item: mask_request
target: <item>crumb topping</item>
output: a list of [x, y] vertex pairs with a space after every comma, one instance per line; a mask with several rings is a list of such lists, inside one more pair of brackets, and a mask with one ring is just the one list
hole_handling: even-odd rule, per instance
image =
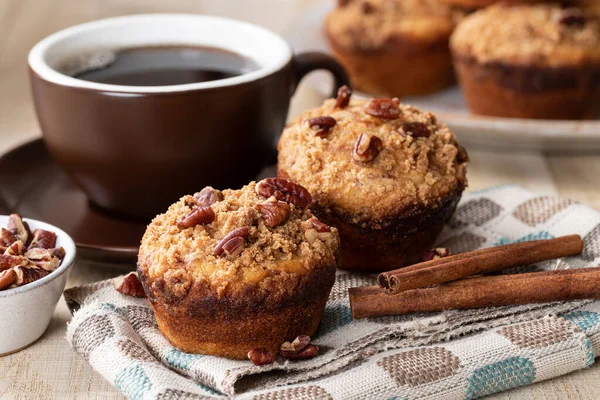
[[341, 4], [328, 15], [326, 22], [328, 32], [341, 46], [363, 50], [373, 50], [381, 48], [398, 36], [409, 36], [420, 40], [429, 40], [433, 41], [448, 37], [451, 33], [454, 26], [457, 15], [450, 7], [442, 4], [437, 0], [350, 0]]
[[[157, 216], [149, 225], [143, 237], [140, 249], [138, 266], [144, 274], [152, 279], [163, 279], [165, 284], [173, 295], [181, 298], [195, 282], [207, 285], [220, 297], [227, 293], [243, 290], [245, 285], [253, 283], [271, 285], [274, 278], [283, 276], [287, 280], [300, 277], [317, 268], [335, 266], [339, 240], [337, 230], [331, 226], [327, 232], [313, 232], [305, 226], [313, 216], [309, 210], [289, 204], [289, 218], [276, 227], [269, 226], [269, 220], [261, 213], [257, 204], [277, 200], [273, 197], [268, 199], [256, 194], [256, 183], [253, 182], [239, 190], [222, 190], [222, 199], [210, 205], [215, 215], [214, 222], [182, 229], [177, 226], [177, 221], [195, 208], [194, 196], [185, 196], [169, 207], [166, 213]], [[222, 239], [237, 228], [249, 227], [242, 251], [215, 255], [215, 249]]]
[[[341, 214], [351, 215], [354, 223], [371, 225], [421, 205], [432, 205], [461, 186], [466, 186], [466, 153], [458, 144], [454, 135], [445, 125], [439, 124], [431, 112], [422, 112], [416, 107], [400, 104], [394, 99], [351, 100], [346, 108], [335, 107], [335, 99], [328, 99], [321, 107], [305, 112], [285, 129], [279, 143], [279, 170], [308, 189], [317, 203], [327, 209], [331, 209]], [[319, 116], [329, 116], [337, 120], [326, 137], [319, 137], [304, 121]], [[355, 157], [361, 146], [370, 149], [364, 143], [365, 137], [370, 138], [371, 152], [367, 158]], [[391, 113], [394, 103], [399, 112]], [[366, 113], [373, 110], [379, 111], [373, 115]]]
[[[600, 21], [578, 9], [564, 9], [555, 4], [540, 4], [536, 5], [519, 5], [515, 6], [497, 5], [477, 11], [464, 19], [457, 27], [451, 38], [451, 48], [455, 54], [473, 58], [480, 63], [499, 62], [507, 62], [519, 64], [532, 64], [546, 66], [576, 65], [588, 62], [600, 62]], [[582, 17], [574, 17], [578, 14], [586, 14]]]

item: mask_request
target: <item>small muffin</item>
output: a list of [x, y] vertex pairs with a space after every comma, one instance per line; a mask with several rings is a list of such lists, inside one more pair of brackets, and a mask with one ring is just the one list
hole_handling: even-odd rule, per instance
[[239, 190], [219, 191], [209, 187], [192, 196], [185, 196], [150, 223], [143, 237], [138, 258], [138, 273], [155, 312], [159, 328], [172, 344], [186, 352], [221, 356], [234, 359], [245, 359], [250, 350], [264, 346], [276, 355], [282, 342], [294, 340], [299, 335], [313, 335], [317, 329], [330, 291], [334, 282], [339, 241], [337, 230], [318, 221], [306, 207], [312, 199], [306, 188], [290, 182], [271, 177], [258, 183], [253, 182]]
[[345, 0], [339, 2], [337, 8], [327, 16], [325, 30], [334, 54], [348, 71], [354, 88], [371, 94], [391, 96], [404, 96], [430, 93], [447, 87], [455, 81], [448, 44], [449, 38], [455, 24], [455, 15], [451, 9], [437, 0]]
[[564, 9], [555, 4], [513, 6], [498, 5], [478, 11], [465, 18], [458, 26], [451, 39], [451, 48], [460, 83], [470, 109], [474, 114], [505, 117], [551, 119], [587, 119], [597, 117], [600, 110], [600, 23], [598, 19], [591, 18], [575, 7]]
[[470, 8], [480, 8], [490, 6], [497, 3], [514, 4], [532, 3], [539, 2], [543, 2], [548, 0], [441, 0], [443, 3], [454, 6]]
[[285, 129], [279, 142], [278, 176], [304, 185], [313, 195], [312, 211], [324, 222], [338, 228], [341, 241], [340, 268], [373, 272], [389, 270], [421, 261], [425, 251], [431, 248], [438, 235], [453, 213], [466, 185], [466, 153], [446, 126], [438, 123], [434, 115], [408, 105], [401, 105], [397, 99], [350, 100], [349, 90], [342, 88], [337, 99], [327, 99], [321, 107], [307, 111]]

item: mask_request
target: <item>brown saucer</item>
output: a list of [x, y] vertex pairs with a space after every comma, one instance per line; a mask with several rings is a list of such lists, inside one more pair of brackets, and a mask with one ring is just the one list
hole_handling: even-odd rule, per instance
[[92, 207], [83, 191], [70, 182], [67, 176], [51, 158], [42, 139], [38, 139], [19, 146], [0, 157], [0, 214], [16, 212], [26, 217], [40, 220], [58, 226], [72, 236], [78, 248], [78, 256], [86, 260], [103, 263], [118, 263], [135, 264], [140, 241], [146, 227], [145, 223], [123, 220], [112, 217]]

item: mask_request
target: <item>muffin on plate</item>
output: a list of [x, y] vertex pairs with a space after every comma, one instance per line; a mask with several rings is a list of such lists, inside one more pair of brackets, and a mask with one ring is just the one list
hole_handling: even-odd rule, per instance
[[582, 10], [575, 8], [562, 8], [556, 4], [540, 4], [515, 6], [497, 5], [476, 12], [465, 18], [457, 27], [451, 39], [451, 48], [458, 77], [469, 107], [474, 114], [504, 117], [550, 119], [587, 119], [597, 117], [600, 110], [600, 21], [585, 14]]
[[311, 335], [317, 330], [329, 293], [334, 282], [339, 242], [337, 230], [322, 223], [306, 208], [312, 199], [309, 192], [298, 184], [271, 177], [257, 183], [253, 182], [239, 190], [219, 191], [209, 187], [192, 196], [185, 196], [152, 221], [143, 237], [138, 258], [138, 273], [155, 312], [159, 328], [172, 344], [186, 352], [206, 354], [244, 360], [250, 350], [264, 346], [276, 355], [283, 342], [292, 340], [300, 335]]
[[454, 82], [454, 76], [448, 42], [451, 33], [455, 25], [455, 13], [447, 6], [436, 0], [344, 0], [338, 2], [338, 7], [327, 16], [325, 27], [327, 36], [334, 54], [348, 71], [354, 88], [371, 94], [391, 96], [404, 96], [430, 93], [447, 87]]
[[467, 154], [447, 127], [439, 123], [433, 114], [408, 105], [403, 105], [396, 99], [377, 98], [369, 100], [350, 100], [349, 89], [341, 88], [337, 99], [327, 99], [321, 107], [307, 111], [285, 129], [279, 142], [278, 177], [295, 181], [307, 188], [313, 196], [312, 210], [323, 222], [338, 228], [341, 241], [340, 268], [373, 272], [389, 270], [421, 261], [425, 251], [430, 249], [441, 230], [453, 213], [467, 183], [466, 170]]

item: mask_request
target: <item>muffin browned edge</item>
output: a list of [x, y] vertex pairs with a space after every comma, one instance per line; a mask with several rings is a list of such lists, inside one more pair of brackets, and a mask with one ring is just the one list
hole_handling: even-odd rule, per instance
[[212, 355], [235, 359], [246, 359], [248, 351], [258, 347], [266, 347], [276, 354], [282, 342], [292, 340], [299, 335], [313, 335], [318, 328], [330, 292], [335, 280], [336, 264], [319, 267], [300, 277], [290, 294], [280, 290], [259, 290], [258, 285], [247, 285], [241, 293], [219, 297], [205, 282], [194, 282], [185, 296], [179, 297], [166, 289], [164, 280], [147, 277], [142, 266], [138, 262], [138, 274], [154, 310], [159, 329], [173, 345], [185, 352]]
[[[363, 272], [382, 272], [413, 264], [421, 261], [425, 251], [431, 248], [445, 225], [453, 215], [465, 189], [464, 183], [458, 182], [455, 188], [446, 195], [435, 200], [433, 204], [426, 206], [420, 204], [399, 210], [385, 219], [374, 221], [368, 221], [365, 225], [353, 222], [353, 215], [334, 211], [314, 201], [310, 207], [312, 212], [323, 222], [338, 229], [340, 237], [340, 255], [338, 263], [338, 268]], [[278, 169], [278, 177], [289, 180], [289, 174], [284, 170]]]
[[459, 82], [471, 111], [476, 114], [504, 117], [550, 119], [585, 119], [596, 118], [600, 112], [600, 65], [586, 64], [579, 66], [566, 66], [554, 67], [512, 64], [504, 62], [481, 63], [469, 56], [463, 56], [454, 52], [454, 65], [458, 76]]
[[334, 55], [348, 70], [353, 85], [356, 89], [375, 94], [401, 97], [435, 92], [451, 85], [455, 79], [449, 47], [449, 36], [433, 40], [422, 40], [409, 35], [398, 34], [390, 38], [382, 47], [370, 49], [349, 48], [341, 45], [330, 32], [327, 23], [324, 29]]

